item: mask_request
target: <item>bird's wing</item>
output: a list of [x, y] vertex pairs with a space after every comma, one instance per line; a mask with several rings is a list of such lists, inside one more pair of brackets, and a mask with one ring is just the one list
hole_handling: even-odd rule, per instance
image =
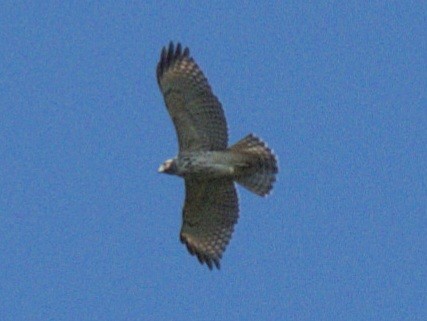
[[236, 223], [238, 219], [238, 196], [233, 181], [229, 179], [199, 180], [190, 179], [185, 179], [186, 195], [183, 213], [183, 225], [180, 234], [181, 242], [185, 243], [189, 252], [193, 255], [196, 255], [201, 264], [206, 263], [211, 270], [214, 265], [219, 269], [220, 265], [220, 260], [225, 249], [231, 238]]
[[213, 93], [207, 80], [198, 66], [190, 55], [188, 47], [182, 50], [180, 43], [176, 47], [170, 42], [169, 49], [163, 48], [157, 68], [157, 80], [161, 91], [164, 97], [166, 105], [175, 127], [178, 138], [180, 152], [187, 151], [222, 150], [227, 147], [228, 139], [227, 126], [225, 116], [221, 104]]

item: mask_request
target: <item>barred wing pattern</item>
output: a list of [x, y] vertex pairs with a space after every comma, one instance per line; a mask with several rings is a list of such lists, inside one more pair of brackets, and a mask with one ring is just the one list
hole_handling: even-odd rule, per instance
[[231, 238], [235, 224], [237, 223], [239, 210], [238, 205], [238, 196], [233, 181], [230, 179], [203, 180], [185, 179], [186, 195], [183, 213], [183, 224], [180, 235], [181, 242], [185, 243], [189, 252], [193, 255], [196, 255], [201, 264], [206, 263], [211, 270], [214, 263], [217, 268], [220, 268], [220, 260], [225, 249]]
[[175, 127], [178, 138], [180, 152], [189, 151], [197, 151], [222, 150], [226, 149], [228, 141], [227, 124], [221, 104], [213, 93], [207, 80], [198, 66], [190, 55], [188, 47], [182, 51], [180, 43], [176, 47], [170, 42], [169, 49], [163, 48], [159, 62], [157, 66], [157, 80], [165, 100], [166, 105]]

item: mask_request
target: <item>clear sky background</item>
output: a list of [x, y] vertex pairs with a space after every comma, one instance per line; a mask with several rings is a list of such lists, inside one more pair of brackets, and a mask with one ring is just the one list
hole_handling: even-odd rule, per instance
[[[427, 320], [427, 272], [426, 229], [427, 193], [426, 4], [422, 1], [290, 1], [276, 2], [220, 1], [209, 5], [196, 1], [177, 2], [163, 1], [105, 1], [101, 4], [81, 2], [41, 2], [1, 1], [0, 10], [0, 320], [421, 320]], [[177, 139], [154, 76], [160, 50], [172, 39], [188, 46], [224, 107], [228, 121], [231, 144], [251, 132], [261, 136], [279, 157], [280, 173], [272, 195], [264, 199], [239, 188], [241, 216], [219, 272], [200, 265], [179, 241], [184, 188], [181, 179], [156, 173], [159, 164], [177, 153]]]

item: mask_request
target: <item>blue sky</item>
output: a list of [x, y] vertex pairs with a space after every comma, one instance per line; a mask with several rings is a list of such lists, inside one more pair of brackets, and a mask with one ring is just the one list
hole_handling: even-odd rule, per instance
[[[220, 1], [208, 5], [193, 1], [178, 4], [167, 1], [106, 1], [101, 4], [81, 2], [29, 2], [3, 1], [0, 6], [0, 314], [1, 320], [414, 320], [427, 320], [426, 251], [427, 163], [426, 62], [426, 5], [421, 1], [294, 1], [259, 4], [254, 2]], [[233, 238], [223, 257], [221, 271], [210, 271], [187, 253], [179, 238], [184, 189], [181, 179], [157, 173], [158, 165], [178, 152], [175, 133], [156, 83], [155, 68], [161, 48], [172, 39], [188, 46], [224, 107], [228, 121], [231, 144], [251, 132], [261, 136], [279, 157], [280, 173], [272, 195], [263, 199], [239, 188], [241, 214]]]

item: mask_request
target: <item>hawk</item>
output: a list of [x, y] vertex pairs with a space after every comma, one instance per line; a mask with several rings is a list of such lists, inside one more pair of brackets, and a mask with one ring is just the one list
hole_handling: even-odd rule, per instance
[[158, 172], [179, 176], [185, 180], [185, 201], [183, 209], [183, 221], [180, 233], [180, 239], [186, 246], [191, 255], [196, 255], [201, 264], [206, 264], [211, 269], [215, 266], [219, 269], [222, 255], [231, 238], [239, 214], [238, 198], [234, 182], [238, 183], [252, 192], [261, 196], [267, 195], [272, 188], [278, 169], [276, 157], [263, 141], [254, 135], [250, 134], [232, 146], [228, 148], [228, 136], [226, 119], [221, 104], [213, 92], [204, 74], [191, 56], [188, 48], [183, 49], [179, 42], [176, 46], [171, 42], [168, 48], [163, 48], [157, 67], [157, 81], [164, 98], [167, 109], [174, 124], [179, 144], [179, 152], [177, 156], [164, 162], [159, 168]]

